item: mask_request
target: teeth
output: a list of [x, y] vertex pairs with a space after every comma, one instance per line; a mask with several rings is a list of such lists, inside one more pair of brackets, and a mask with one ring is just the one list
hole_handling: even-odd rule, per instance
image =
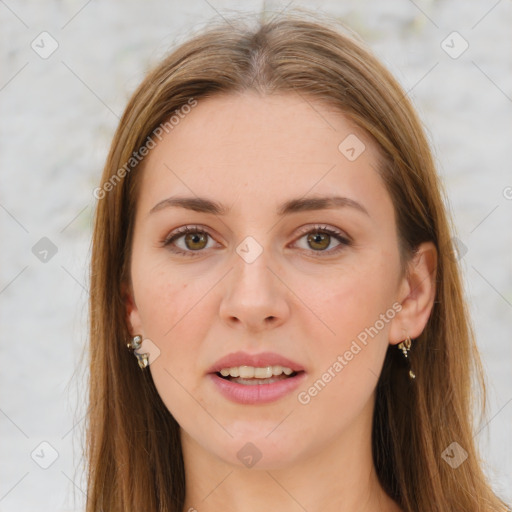
[[253, 378], [255, 375], [255, 368], [246, 366], [241, 366], [235, 369], [236, 372], [238, 372], [240, 377], [243, 378]]
[[274, 376], [278, 376], [283, 373], [288, 376], [293, 373], [292, 369], [278, 365], [273, 366], [259, 367], [243, 366], [227, 368], [223, 368], [220, 372], [222, 376], [227, 377], [229, 376], [250, 379], [250, 378], [265, 379]]

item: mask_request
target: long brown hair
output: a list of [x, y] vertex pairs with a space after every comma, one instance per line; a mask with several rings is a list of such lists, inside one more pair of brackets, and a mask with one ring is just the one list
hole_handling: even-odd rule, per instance
[[[132, 96], [117, 128], [103, 173], [95, 219], [91, 261], [89, 362], [90, 366], [89, 411], [87, 419], [88, 496], [86, 512], [182, 512], [185, 496], [184, 466], [177, 423], [160, 399], [148, 371], [142, 372], [126, 346], [129, 336], [122, 285], [129, 282], [129, 265], [134, 216], [142, 167], [132, 159], [160, 127], [187, 104], [215, 94], [257, 90], [265, 94], [286, 92], [320, 100], [343, 113], [371, 137], [381, 152], [380, 174], [393, 201], [403, 262], [407, 262], [420, 242], [433, 241], [438, 251], [435, 303], [424, 332], [415, 340], [409, 357], [417, 376], [413, 383], [408, 380], [397, 347], [389, 347], [377, 386], [372, 438], [374, 461], [383, 488], [405, 511], [454, 512], [506, 511], [506, 504], [495, 496], [485, 477], [474, 441], [473, 409], [480, 404], [480, 419], [486, 415], [485, 382], [461, 285], [460, 272], [452, 241], [453, 226], [444, 206], [444, 194], [423, 129], [404, 91], [361, 41], [347, 34], [339, 24], [306, 12], [296, 11], [253, 26], [234, 18], [212, 27], [181, 45], [151, 71]], [[441, 454], [455, 441], [467, 454], [467, 459], [455, 469]]]

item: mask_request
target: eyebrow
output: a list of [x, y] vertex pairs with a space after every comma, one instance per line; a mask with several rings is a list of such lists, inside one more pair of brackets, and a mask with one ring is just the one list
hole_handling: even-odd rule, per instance
[[[277, 211], [278, 216], [282, 216], [300, 212], [327, 209], [344, 208], [348, 207], [370, 216], [366, 208], [358, 202], [350, 198], [339, 196], [321, 196], [316, 197], [291, 199], [282, 204]], [[149, 214], [171, 207], [179, 207], [199, 212], [217, 215], [227, 215], [231, 210], [224, 205], [210, 199], [199, 197], [190, 197], [174, 196], [163, 200], [158, 203], [150, 210]]]

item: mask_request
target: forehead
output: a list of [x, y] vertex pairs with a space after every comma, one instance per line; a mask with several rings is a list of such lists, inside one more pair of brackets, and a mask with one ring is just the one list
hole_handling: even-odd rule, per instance
[[[337, 110], [315, 99], [294, 93], [262, 96], [255, 93], [241, 93], [197, 99], [197, 105], [174, 126], [151, 151], [145, 160], [139, 200], [142, 211], [148, 211], [159, 201], [173, 194], [208, 197], [227, 205], [237, 202], [239, 207], [254, 211], [293, 198], [309, 195], [325, 195], [340, 194], [362, 202], [377, 215], [387, 214], [392, 206], [384, 186], [376, 170], [379, 156], [376, 148], [366, 135]], [[380, 196], [381, 206], [372, 204]]]

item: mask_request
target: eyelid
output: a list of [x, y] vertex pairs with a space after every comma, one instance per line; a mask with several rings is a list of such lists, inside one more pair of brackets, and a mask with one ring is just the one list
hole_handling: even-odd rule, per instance
[[319, 232], [326, 232], [332, 235], [336, 235], [341, 238], [345, 240], [346, 243], [352, 243], [352, 239], [346, 232], [332, 226], [325, 224], [315, 223], [317, 224], [308, 225], [298, 229], [302, 230], [299, 233], [299, 237], [310, 232], [318, 231]]
[[[195, 224], [188, 225], [182, 226], [174, 230], [163, 239], [160, 245], [164, 247], [170, 246], [172, 242], [180, 238], [188, 233], [203, 233], [210, 237], [213, 241], [214, 240], [213, 236], [207, 228], [201, 225]], [[177, 254], [184, 254], [193, 256], [200, 253], [205, 251], [204, 249], [199, 251], [185, 250], [175, 247], [171, 251]]]
[[186, 234], [189, 232], [202, 232], [206, 233], [210, 236], [212, 236], [207, 228], [201, 225], [195, 224], [191, 224], [189, 225], [185, 225], [177, 228], [167, 235], [162, 242], [164, 245], [170, 241], [174, 238], [180, 235]]
[[334, 238], [338, 241], [338, 245], [328, 250], [318, 251], [310, 249], [301, 249], [304, 251], [310, 256], [314, 258], [322, 258], [326, 259], [330, 257], [336, 257], [348, 247], [353, 246], [353, 240], [349, 235], [337, 228], [322, 224], [316, 224], [304, 226], [301, 231], [295, 239], [294, 244], [306, 234], [318, 232], [319, 233], [325, 233]]

